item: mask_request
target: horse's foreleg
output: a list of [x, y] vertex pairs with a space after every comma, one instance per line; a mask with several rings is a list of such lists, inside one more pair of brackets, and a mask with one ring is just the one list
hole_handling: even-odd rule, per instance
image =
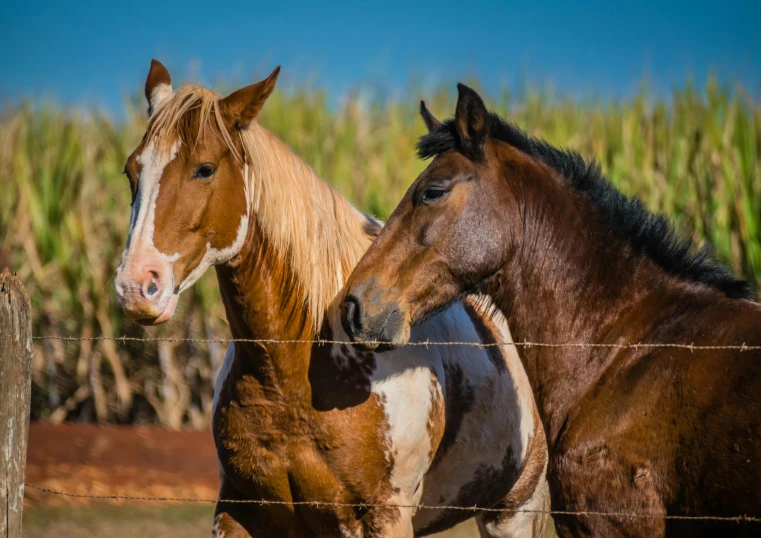
[[216, 507], [212, 534], [213, 538], [254, 538], [253, 532], [254, 522], [252, 519], [252, 513], [251, 506], [243, 503], [237, 503], [223, 502], [226, 500], [239, 500], [244, 498], [234, 489], [223, 479], [219, 498], [223, 500], [217, 503]]
[[365, 536], [376, 538], [413, 538], [414, 534], [412, 519], [412, 510], [408, 508], [400, 508], [397, 515], [384, 520], [382, 525], [373, 532], [368, 530], [365, 531]]
[[548, 483], [542, 479], [534, 493], [528, 501], [517, 507], [515, 511], [506, 511], [494, 516], [494, 513], [483, 513], [475, 517], [481, 538], [540, 538], [544, 536], [550, 508], [550, 499]]

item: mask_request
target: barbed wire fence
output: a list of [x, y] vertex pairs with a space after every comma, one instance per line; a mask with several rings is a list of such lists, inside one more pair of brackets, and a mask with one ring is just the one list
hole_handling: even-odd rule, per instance
[[[479, 348], [502, 347], [508, 347], [573, 348], [647, 349], [666, 348], [683, 349], [693, 351], [721, 350], [752, 351], [761, 351], [761, 345], [734, 344], [718, 345], [707, 345], [679, 343], [650, 343], [646, 342], [630, 343], [585, 343], [581, 342], [555, 343], [521, 341], [497, 342], [430, 341], [402, 343], [399, 347], [461, 346]], [[161, 337], [119, 337], [97, 336], [93, 337], [55, 336], [33, 336], [33, 340], [84, 341], [112, 341], [124, 343], [129, 342], [162, 342], [179, 343], [186, 342], [212, 344], [251, 343], [264, 345], [279, 344], [298, 344], [331, 345], [335, 344], [352, 345], [358, 343], [343, 340], [299, 339], [254, 339], [238, 338], [216, 339], [183, 338]], [[371, 345], [385, 345], [389, 342], [375, 341], [364, 341], [360, 344]]]
[[512, 513], [543, 514], [555, 516], [560, 515], [611, 517], [642, 519], [678, 520], [687, 521], [714, 521], [740, 523], [744, 522], [761, 523], [761, 518], [746, 515], [730, 516], [699, 516], [664, 514], [655, 514], [631, 512], [613, 512], [586, 510], [576, 511], [484, 507], [474, 506], [410, 504], [362, 502], [358, 503], [319, 501], [284, 501], [261, 499], [233, 499], [211, 498], [135, 496], [116, 494], [99, 495], [70, 493], [60, 490], [56, 490], [26, 483], [26, 487], [49, 494], [72, 498], [100, 500], [125, 501], [200, 503], [215, 504], [251, 504], [263, 506], [309, 506], [317, 508], [324, 507], [345, 507], [365, 509], [370, 508], [394, 508], [420, 510], [452, 510], [479, 513]]
[[[382, 503], [361, 502], [357, 503], [321, 501], [284, 501], [264, 499], [228, 499], [218, 498], [141, 496], [117, 493], [105, 494], [74, 493], [27, 483], [25, 487], [50, 495], [67, 498], [112, 501], [202, 503], [211, 504], [223, 503], [238, 504], [252, 504], [261, 506], [284, 505], [291, 506], [371, 508], [378, 507], [411, 509], [416, 510], [452, 510], [476, 513], [524, 513], [535, 514], [625, 518], [738, 523], [761, 523], [761, 518], [741, 514], [733, 516], [659, 514], [636, 512], [613, 512], [589, 510], [575, 511], [526, 509], [517, 508], [445, 505]], [[479, 348], [504, 347], [529, 348], [590, 348], [629, 349], [633, 350], [667, 348], [696, 352], [718, 350], [733, 350], [741, 352], [761, 351], [760, 345], [735, 344], [653, 343], [648, 342], [626, 343], [606, 343], [564, 342], [556, 343], [523, 341], [497, 342], [427, 341], [404, 343], [409, 347], [460, 346]], [[55, 340], [67, 342], [96, 341], [113, 341], [124, 345], [131, 341], [180, 343], [187, 342], [209, 344], [249, 343], [261, 345], [282, 345], [307, 344], [320, 346], [353, 344], [344, 340], [298, 339], [260, 339], [222, 338], [218, 339], [110, 336], [79, 337], [75, 336], [47, 335], [31, 337], [35, 340]], [[386, 344], [382, 342], [370, 341], [363, 344]]]
[[[0, 519], [0, 538], [20, 538], [24, 488], [32, 489], [55, 497], [99, 500], [204, 503], [240, 503], [264, 506], [279, 505], [295, 506], [371, 508], [375, 507], [402, 508], [417, 510], [452, 510], [473, 512], [540, 513], [555, 516], [582, 516], [715, 522], [738, 523], [761, 523], [761, 517], [744, 515], [691, 515], [633, 512], [538, 510], [522, 508], [356, 502], [334, 502], [319, 500], [290, 501], [265, 499], [240, 499], [142, 496], [117, 493], [109, 494], [74, 493], [25, 482], [24, 477], [25, 472], [28, 424], [30, 416], [31, 368], [34, 341], [56, 340], [66, 342], [106, 341], [124, 345], [130, 341], [189, 342], [213, 344], [227, 344], [235, 342], [263, 345], [343, 345], [352, 343], [339, 340], [216, 339], [141, 337], [32, 335], [31, 306], [25, 290], [19, 279], [6, 270], [0, 276], [0, 348], [2, 360], [0, 364], [0, 399], [4, 402], [13, 402], [0, 406], [0, 493], [2, 512]], [[626, 342], [608, 343], [562, 342], [558, 343], [538, 342], [422, 342], [409, 342], [406, 346], [467, 346], [477, 348], [509, 346], [524, 348], [578, 348], [643, 349], [666, 348], [688, 350], [692, 353], [714, 350], [759, 351], [761, 346], [743, 343], [717, 344]], [[364, 342], [369, 345], [383, 342]]]
[[[164, 328], [157, 334], [137, 334], [130, 331], [113, 332], [117, 326], [91, 327], [82, 332], [54, 331], [49, 323], [36, 327], [34, 340], [32, 419], [59, 423], [69, 420], [104, 423], [156, 422], [173, 429], [189, 426], [200, 429], [210, 426], [215, 376], [223, 361], [231, 335], [218, 332], [223, 329], [204, 322], [196, 314], [191, 320]], [[540, 347], [581, 347], [583, 343], [542, 344], [529, 342], [484, 344], [470, 342], [472, 347], [512, 346], [536, 351]], [[285, 344], [303, 345], [301, 340], [289, 341], [256, 340], [254, 345]], [[652, 347], [647, 343], [621, 345], [621, 341], [612, 340], [613, 344], [603, 344], [597, 347]], [[450, 345], [461, 346], [467, 344], [454, 342], [413, 342], [418, 346]], [[678, 344], [686, 348], [712, 343], [703, 340], [693, 343]], [[317, 340], [316, 346], [329, 345], [335, 341]], [[744, 349], [740, 341], [735, 349]]]

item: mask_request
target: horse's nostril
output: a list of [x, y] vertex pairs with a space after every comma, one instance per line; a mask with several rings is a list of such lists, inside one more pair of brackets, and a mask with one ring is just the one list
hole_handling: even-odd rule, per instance
[[350, 337], [356, 336], [359, 332], [361, 328], [361, 310], [359, 302], [356, 297], [350, 295], [345, 298], [343, 307], [342, 324], [345, 330]]
[[158, 287], [156, 283], [152, 281], [149, 285], [147, 289], [147, 295], [152, 296], [156, 294], [158, 290]]

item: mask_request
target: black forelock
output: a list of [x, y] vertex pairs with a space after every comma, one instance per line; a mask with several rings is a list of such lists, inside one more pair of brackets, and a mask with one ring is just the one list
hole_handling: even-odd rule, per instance
[[[629, 198], [616, 189], [604, 176], [597, 162], [586, 160], [574, 151], [559, 149], [542, 140], [530, 136], [517, 127], [490, 113], [490, 137], [506, 143], [557, 171], [576, 189], [582, 192], [613, 222], [614, 228], [629, 239], [634, 250], [646, 254], [668, 273], [683, 279], [716, 288], [731, 298], [753, 299], [753, 294], [747, 281], [737, 279], [715, 256], [709, 244], [697, 249], [691, 239], [680, 234], [665, 215], [652, 213], [638, 198]], [[454, 120], [450, 119], [443, 123], [441, 127], [421, 137], [417, 144], [417, 153], [423, 160], [451, 150], [459, 150], [458, 136]]]

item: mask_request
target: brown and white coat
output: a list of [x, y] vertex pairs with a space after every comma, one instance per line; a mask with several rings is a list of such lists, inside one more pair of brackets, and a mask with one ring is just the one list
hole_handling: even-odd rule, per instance
[[[173, 92], [166, 68], [154, 61], [145, 87], [151, 110], [148, 132], [125, 166], [134, 194], [130, 233], [116, 280], [117, 293], [127, 313], [141, 324], [157, 324], [170, 319], [180, 294], [214, 264], [234, 339], [291, 340], [287, 343], [236, 342], [229, 347], [215, 390], [213, 429], [219, 457], [222, 499], [283, 501], [287, 504], [218, 503], [214, 527], [215, 536], [413, 536], [444, 530], [474, 514], [466, 511], [415, 509], [410, 505], [504, 507], [508, 511], [477, 516], [482, 536], [539, 536], [543, 532], [549, 498], [545, 477], [547, 454], [545, 439], [525, 372], [513, 347], [411, 346], [383, 352], [365, 352], [349, 344], [312, 344], [309, 340], [347, 341], [338, 311], [346, 278], [374, 238], [378, 226], [335, 192], [254, 117], [274, 87], [277, 73], [224, 99], [210, 90], [187, 85]], [[457, 303], [413, 330], [412, 341], [493, 343], [511, 341], [504, 317], [488, 313], [481, 299]], [[306, 501], [372, 505], [358, 506], [291, 504]]]

